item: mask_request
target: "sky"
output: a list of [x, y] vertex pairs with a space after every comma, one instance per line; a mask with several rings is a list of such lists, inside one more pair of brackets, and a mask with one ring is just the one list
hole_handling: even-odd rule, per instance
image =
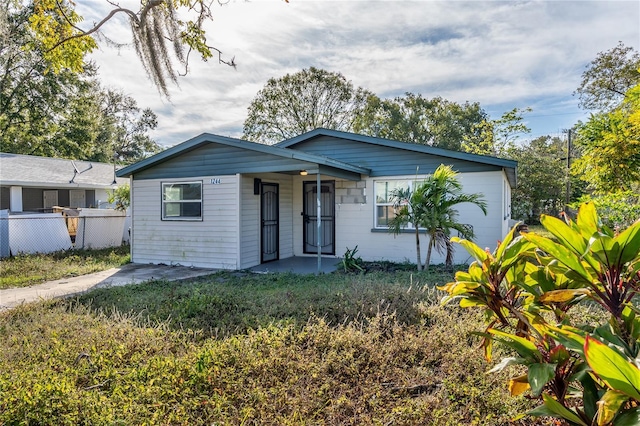
[[[104, 43], [91, 56], [99, 68], [99, 77], [105, 86], [122, 90], [137, 101], [140, 107], [152, 109], [158, 116], [158, 126], [150, 135], [162, 146], [172, 146], [205, 132], [240, 138], [248, 106], [270, 78], [278, 78], [313, 66], [341, 74], [355, 85], [370, 90], [382, 98], [392, 98], [410, 92], [429, 98], [438, 96], [454, 102], [478, 102], [494, 119], [514, 108], [531, 108], [524, 118], [531, 131], [524, 139], [546, 135], [560, 136], [577, 122], [588, 118], [589, 112], [578, 108], [578, 98], [573, 94], [587, 65], [601, 52], [613, 48], [620, 42], [640, 51], [640, 1], [333, 1], [289, 0], [230, 0], [223, 5], [213, 4], [213, 21], [206, 25], [208, 43], [221, 50], [227, 60], [235, 57], [236, 69], [218, 63], [217, 57], [203, 63], [195, 54], [191, 57], [188, 75], [179, 78], [179, 86], [170, 86], [170, 100], [162, 96], [148, 79], [135, 54], [126, 21], [115, 18], [105, 25], [104, 32], [112, 41], [126, 45], [117, 49]], [[104, 17], [112, 7], [106, 0], [76, 0], [77, 10], [85, 19], [84, 28]], [[122, 0], [120, 5], [136, 7], [135, 0]]]

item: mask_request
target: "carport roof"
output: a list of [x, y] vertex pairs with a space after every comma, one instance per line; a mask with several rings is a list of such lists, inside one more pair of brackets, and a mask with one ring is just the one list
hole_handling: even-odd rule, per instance
[[271, 145], [266, 145], [238, 139], [207, 133], [203, 134], [170, 148], [144, 160], [123, 168], [117, 172], [117, 177], [128, 177], [157, 165], [207, 144], [213, 143], [276, 156], [283, 158], [296, 160], [310, 163], [321, 167], [321, 173], [331, 174], [332, 169], [352, 174], [363, 175], [368, 175], [371, 171], [366, 168], [350, 164], [323, 156]]

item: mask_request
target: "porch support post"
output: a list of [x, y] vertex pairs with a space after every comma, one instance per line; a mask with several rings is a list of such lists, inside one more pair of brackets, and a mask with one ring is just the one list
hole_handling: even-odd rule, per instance
[[322, 213], [321, 204], [321, 179], [320, 172], [319, 169], [316, 176], [317, 198], [317, 275], [321, 274], [321, 259], [322, 255], [321, 251], [322, 243], [322, 222], [321, 211]]

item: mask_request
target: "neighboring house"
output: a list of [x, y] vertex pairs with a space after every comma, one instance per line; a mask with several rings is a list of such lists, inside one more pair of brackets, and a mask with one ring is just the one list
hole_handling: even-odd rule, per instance
[[51, 212], [53, 206], [86, 208], [91, 207], [100, 207], [106, 205], [107, 191], [112, 189], [116, 186], [128, 183], [127, 179], [115, 179], [113, 164], [5, 153], [0, 153], [0, 210], [7, 209], [12, 213], [27, 212]]
[[[339, 257], [349, 248], [358, 247], [358, 254], [365, 260], [415, 261], [415, 239], [410, 229], [394, 238], [385, 225], [394, 212], [388, 195], [395, 188], [420, 182], [441, 164], [451, 165], [459, 172], [465, 193], [483, 193], [488, 205], [488, 213], [485, 217], [476, 205], [459, 204], [459, 221], [473, 227], [478, 244], [492, 248], [508, 232], [511, 192], [516, 183], [516, 162], [512, 161], [330, 130], [318, 129], [273, 146], [208, 134], [203, 134], [116, 172], [119, 177], [129, 177], [131, 181], [132, 233], [132, 261], [136, 263], [162, 263], [226, 269], [244, 269], [269, 261], [295, 256], [315, 256], [319, 254]], [[456, 251], [456, 262], [467, 262], [470, 256], [459, 246]], [[444, 262], [437, 255], [432, 263]]]

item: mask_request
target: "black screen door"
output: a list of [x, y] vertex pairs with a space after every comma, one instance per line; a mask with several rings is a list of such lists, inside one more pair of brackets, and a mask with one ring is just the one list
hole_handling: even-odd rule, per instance
[[266, 262], [278, 259], [279, 255], [279, 188], [278, 184], [270, 183], [263, 183], [261, 186], [261, 262]]
[[[321, 216], [321, 254], [335, 254], [335, 181], [323, 181], [320, 186]], [[317, 197], [318, 194], [316, 182], [304, 182], [303, 187], [303, 225], [304, 253], [313, 253], [317, 254], [318, 234]]]

